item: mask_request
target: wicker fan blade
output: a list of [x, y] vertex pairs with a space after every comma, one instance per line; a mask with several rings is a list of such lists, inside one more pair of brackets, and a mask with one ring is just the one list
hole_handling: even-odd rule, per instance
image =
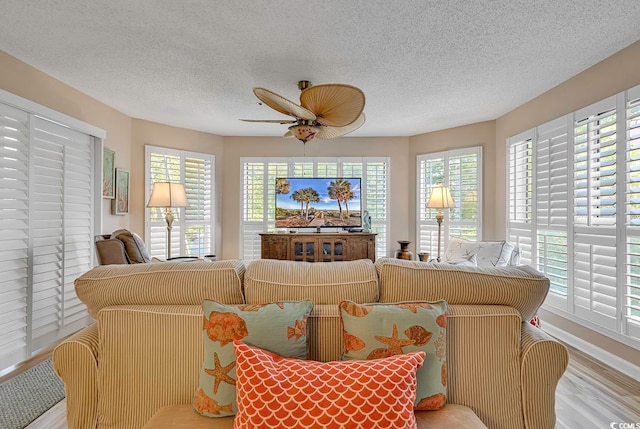
[[298, 122], [295, 120], [284, 119], [280, 120], [268, 120], [248, 119], [240, 119], [241, 121], [250, 122], [268, 123], [285, 124], [290, 124]]
[[273, 109], [283, 114], [306, 120], [313, 120], [317, 119], [315, 114], [303, 107], [267, 89], [257, 87], [253, 89], [253, 91], [257, 98]]
[[289, 130], [282, 136], [285, 138], [292, 138], [294, 137], [293, 133]]
[[330, 139], [339, 137], [345, 135], [354, 131], [361, 127], [365, 122], [366, 118], [364, 112], [356, 119], [357, 120], [346, 126], [340, 127], [322, 126], [316, 136], [317, 138], [324, 139]]
[[341, 84], [323, 84], [310, 87], [302, 91], [300, 97], [301, 105], [314, 113], [317, 117], [317, 122], [323, 125], [335, 127], [341, 127], [346, 126], [357, 120], [363, 111], [365, 104], [365, 95], [361, 90], [353, 86]]

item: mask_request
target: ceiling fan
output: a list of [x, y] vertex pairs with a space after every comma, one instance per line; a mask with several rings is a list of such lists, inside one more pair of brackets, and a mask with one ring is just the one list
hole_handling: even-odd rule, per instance
[[365, 94], [358, 88], [350, 85], [340, 84], [324, 84], [312, 86], [310, 81], [298, 81], [298, 87], [301, 91], [299, 105], [265, 88], [256, 87], [252, 90], [260, 101], [278, 112], [294, 117], [296, 119], [268, 120], [241, 119], [242, 121], [287, 124], [295, 124], [290, 126], [284, 137], [294, 137], [305, 143], [315, 137], [322, 139], [331, 139], [345, 135], [358, 129], [365, 123], [365, 116], [363, 112], [365, 104]]

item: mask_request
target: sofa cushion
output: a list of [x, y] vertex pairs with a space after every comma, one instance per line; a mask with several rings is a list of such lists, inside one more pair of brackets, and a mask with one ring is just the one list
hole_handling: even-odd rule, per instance
[[444, 254], [444, 262], [448, 262], [464, 258], [468, 259], [475, 255], [477, 266], [486, 267], [505, 266], [509, 265], [514, 247], [512, 244], [505, 241], [470, 241], [455, 237], [451, 237]]
[[191, 262], [187, 263], [173, 262], [158, 264], [113, 265], [97, 266], [75, 280], [75, 290], [78, 297], [87, 307], [89, 314], [96, 319], [99, 310], [107, 306], [124, 305], [148, 305], [152, 304], [171, 305], [189, 304], [200, 305], [203, 299], [211, 299], [230, 304], [243, 304], [242, 285], [244, 273], [244, 264], [237, 259], [213, 262]]
[[143, 240], [137, 234], [125, 229], [121, 229], [114, 232], [111, 236], [111, 238], [116, 238], [123, 242], [128, 257], [131, 264], [144, 263], [150, 263], [151, 259], [145, 245]]
[[378, 300], [378, 280], [373, 263], [369, 259], [352, 261], [317, 263], [303, 263], [291, 261], [271, 260], [264, 259], [253, 261], [248, 265], [245, 277], [245, 295], [247, 304], [256, 303], [289, 300], [311, 299], [316, 304], [337, 304], [343, 300], [352, 300], [356, 302], [372, 302]]
[[259, 427], [283, 428], [339, 427], [388, 428], [416, 428], [413, 406], [416, 394], [416, 371], [424, 362], [424, 352], [417, 352], [368, 361], [332, 362], [324, 363], [284, 358], [273, 353], [236, 341], [238, 410], [234, 427], [252, 429]]
[[530, 266], [484, 267], [471, 267], [403, 260], [392, 258], [379, 258], [375, 264], [380, 280], [380, 302], [392, 302], [414, 300], [435, 300], [444, 299], [450, 305], [506, 305], [514, 308], [520, 313], [522, 320], [530, 320], [535, 314], [547, 295], [550, 283], [549, 279]]
[[222, 417], [235, 414], [237, 410], [236, 397], [236, 360], [233, 344], [233, 340], [242, 340], [250, 344], [287, 357], [306, 358], [307, 354], [306, 337], [306, 321], [314, 305], [310, 300], [233, 306], [205, 300], [202, 304], [203, 312], [203, 326], [204, 358], [199, 378], [200, 382], [194, 398], [194, 408], [202, 414], [211, 417]]
[[343, 301], [340, 306], [345, 347], [344, 359], [376, 359], [404, 353], [419, 351], [426, 353], [425, 363], [417, 372], [417, 393], [414, 407], [419, 410], [440, 410], [446, 402], [446, 381], [447, 377], [446, 354], [446, 335], [447, 305], [445, 301], [428, 302], [424, 301], [381, 304], [359, 304], [349, 301]]

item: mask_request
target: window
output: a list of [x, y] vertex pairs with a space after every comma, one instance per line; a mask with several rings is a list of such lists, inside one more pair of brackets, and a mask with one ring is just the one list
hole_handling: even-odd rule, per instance
[[96, 209], [96, 200], [101, 194], [100, 176], [92, 172], [100, 171], [101, 139], [92, 135], [104, 136], [105, 132], [0, 90], [0, 233], [0, 371], [27, 359], [37, 351], [88, 325], [90, 321], [84, 306], [75, 295], [74, 280], [93, 266], [93, 248], [94, 224], [100, 222], [100, 215]]
[[481, 225], [482, 201], [481, 194], [482, 186], [481, 182], [482, 170], [481, 147], [471, 148], [419, 155], [417, 159], [417, 173], [418, 179], [417, 200], [417, 252], [428, 252], [436, 256], [438, 245], [437, 241], [438, 227], [435, 218], [438, 210], [426, 208], [433, 187], [439, 184], [448, 185], [456, 207], [443, 211], [444, 217], [441, 240], [442, 254], [449, 237], [455, 236], [474, 241], [482, 238]]
[[[532, 264], [551, 279], [551, 289], [544, 306], [563, 316], [625, 342], [640, 346], [640, 265], [640, 216], [640, 87], [636, 87], [509, 139], [508, 143], [509, 200], [508, 237], [523, 249], [523, 262]], [[530, 205], [536, 210], [527, 210]]]
[[261, 258], [260, 232], [275, 232], [275, 179], [279, 177], [358, 177], [362, 179], [361, 200], [362, 210], [367, 209], [372, 219], [372, 229], [376, 235], [376, 257], [388, 256], [388, 240], [389, 222], [387, 198], [389, 162], [389, 158], [265, 158], [257, 159], [241, 158], [242, 181], [241, 198], [242, 210], [241, 233], [241, 259], [248, 261]]
[[[175, 217], [171, 233], [171, 256], [193, 256], [200, 257], [215, 253], [214, 236], [215, 225], [214, 208], [214, 176], [215, 159], [214, 155], [182, 151], [145, 145], [146, 190], [145, 201], [148, 201], [154, 182], [175, 182], [184, 184], [189, 203], [189, 207], [173, 209]], [[148, 208], [145, 214], [145, 237], [150, 256], [165, 259], [167, 255], [167, 226], [164, 218], [165, 214], [162, 208]]]

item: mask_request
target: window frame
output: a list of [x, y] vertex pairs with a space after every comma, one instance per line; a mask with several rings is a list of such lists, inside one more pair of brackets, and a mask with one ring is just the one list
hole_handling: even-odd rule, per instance
[[[545, 133], [556, 124], [558, 133], [565, 132], [567, 142], [566, 159], [568, 180], [566, 198], [556, 200], [555, 209], [565, 203], [567, 216], [563, 223], [558, 215], [550, 215], [544, 221], [536, 219], [538, 210], [534, 210], [533, 220], [528, 226], [532, 239], [531, 264], [544, 273], [548, 267], [540, 263], [548, 256], [537, 246], [541, 232], [566, 233], [566, 278], [567, 288], [565, 296], [552, 287], [543, 305], [546, 310], [640, 350], [640, 317], [631, 314], [631, 300], [636, 299], [640, 285], [630, 283], [633, 276], [638, 283], [640, 276], [631, 275], [631, 266], [639, 264], [629, 262], [635, 251], [632, 247], [634, 238], [640, 238], [640, 223], [632, 225], [630, 219], [631, 192], [631, 175], [640, 169], [640, 154], [631, 155], [630, 141], [638, 145], [640, 134], [637, 109], [640, 104], [640, 86], [636, 86], [510, 138], [506, 141], [507, 200], [511, 200], [509, 185], [511, 164], [509, 155], [511, 145], [525, 134], [533, 137], [533, 179], [537, 183], [537, 145], [544, 140]], [[615, 199], [610, 190], [601, 193], [602, 181], [592, 181], [592, 173], [615, 183]], [[507, 237], [511, 240], [519, 224], [512, 222], [507, 204]], [[615, 160], [615, 171], [601, 174], [602, 166], [608, 167], [611, 162], [600, 163], [601, 158], [611, 157], [612, 153]], [[610, 125], [599, 122], [615, 113], [615, 132], [603, 130]], [[575, 184], [584, 176], [588, 178], [586, 191]], [[585, 124], [589, 124], [586, 140], [577, 131]], [[538, 188], [533, 188], [533, 205], [537, 208]], [[615, 137], [614, 151], [606, 140], [611, 135]], [[584, 159], [588, 169], [578, 168], [577, 162]], [[605, 198], [606, 211], [600, 211], [599, 202]], [[586, 151], [576, 151], [576, 145], [586, 144]], [[635, 112], [633, 131], [630, 117], [632, 107]], [[564, 179], [550, 175], [560, 184]], [[633, 182], [640, 182], [637, 175]], [[616, 292], [610, 292], [612, 284]], [[579, 207], [576, 199], [581, 199]]]
[[[25, 142], [29, 145], [25, 173], [27, 190], [33, 189], [36, 177], [32, 151], [37, 127], [52, 133], [51, 137], [61, 143], [63, 162], [66, 167], [65, 157], [77, 157], [69, 154], [77, 151], [77, 147], [67, 148], [63, 141], [70, 138], [69, 134], [80, 133], [86, 137], [86, 149], [89, 153], [88, 162], [80, 164], [73, 162], [69, 169], [63, 168], [61, 173], [64, 178], [69, 178], [79, 172], [78, 168], [89, 169], [90, 182], [88, 187], [89, 197], [89, 216], [82, 218], [80, 222], [89, 221], [83, 227], [74, 216], [66, 216], [74, 211], [66, 208], [68, 203], [71, 207], [78, 198], [86, 205], [84, 197], [66, 192], [67, 186], [64, 182], [61, 186], [61, 209], [62, 231], [59, 255], [61, 265], [58, 270], [61, 276], [48, 279], [59, 284], [55, 287], [46, 289], [46, 293], [55, 292], [55, 297], [58, 301], [55, 321], [48, 321], [50, 317], [44, 317], [39, 321], [44, 323], [35, 326], [36, 312], [34, 294], [38, 292], [34, 287], [34, 260], [37, 256], [34, 251], [34, 238], [31, 234], [31, 224], [29, 228], [25, 260], [26, 270], [24, 293], [19, 300], [24, 300], [23, 315], [18, 319], [8, 319], [4, 327], [12, 332], [24, 331], [24, 336], [20, 337], [11, 334], [10, 342], [2, 344], [5, 352], [0, 359], [0, 374], [9, 371], [22, 361], [26, 360], [57, 341], [90, 324], [92, 320], [86, 310], [76, 311], [75, 307], [82, 305], [75, 295], [73, 281], [77, 271], [82, 271], [82, 266], [93, 267], [96, 263], [96, 259], [93, 238], [102, 225], [102, 160], [103, 142], [106, 136], [106, 131], [59, 112], [0, 89], [0, 103], [27, 115]], [[64, 227], [69, 227], [68, 222], [84, 229], [88, 241], [77, 241], [66, 236]], [[31, 213], [31, 206], [25, 209], [25, 219], [30, 223], [31, 215], [37, 216], [37, 208]], [[34, 337], [34, 328], [41, 331], [40, 336]], [[28, 204], [41, 201], [31, 199], [29, 194]], [[86, 262], [78, 260], [82, 251], [87, 254], [81, 258]], [[18, 329], [12, 324], [18, 323], [23, 326]], [[56, 306], [47, 306], [50, 310]]]
[[[215, 225], [216, 219], [215, 202], [216, 198], [215, 155], [178, 149], [162, 147], [146, 144], [145, 149], [145, 201], [149, 200], [153, 186], [153, 180], [151, 176], [151, 154], [157, 154], [179, 158], [179, 182], [185, 184], [185, 160], [189, 158], [200, 159], [210, 163], [210, 195], [208, 209], [210, 213], [210, 222], [191, 220], [187, 220], [185, 214], [185, 208], [173, 208], [175, 218], [173, 224], [179, 231], [179, 253], [171, 256], [187, 256], [186, 229], [191, 225], [207, 224], [210, 231], [208, 239], [210, 244], [210, 248], [204, 248], [202, 254], [194, 255], [188, 255], [201, 257], [211, 254], [216, 255], [216, 236]], [[166, 230], [166, 223], [164, 219], [155, 221], [151, 219], [151, 209], [145, 207], [144, 229], [145, 233], [145, 243], [151, 255], [162, 259], [166, 258], [166, 237], [163, 246], [165, 251], [162, 255], [153, 253], [152, 233], [151, 228], [163, 226]], [[172, 234], [172, 243], [175, 238]], [[188, 192], [187, 185], [184, 189]]]
[[[433, 258], [437, 253], [437, 235], [438, 227], [435, 217], [437, 209], [427, 209], [426, 205], [430, 196], [431, 186], [440, 182], [428, 181], [422, 177], [422, 163], [437, 159], [442, 159], [443, 165], [443, 179], [442, 183], [446, 186], [450, 186], [450, 167], [452, 158], [463, 156], [476, 155], [477, 194], [476, 213], [477, 218], [475, 222], [451, 220], [450, 209], [443, 210], [444, 218], [442, 225], [441, 243], [441, 257], [444, 253], [448, 242], [451, 236], [451, 227], [461, 227], [468, 226], [475, 227], [476, 233], [476, 240], [482, 240], [483, 234], [482, 222], [483, 216], [483, 167], [482, 146], [475, 146], [465, 148], [421, 154], [416, 156], [416, 226], [415, 239], [417, 252], [429, 252]], [[457, 190], [451, 189], [454, 200], [457, 194]], [[461, 193], [459, 199], [463, 198]]]
[[[389, 256], [390, 216], [389, 196], [390, 188], [390, 157], [384, 157], [240, 157], [239, 180], [240, 185], [239, 206], [240, 220], [239, 243], [239, 258], [246, 262], [259, 258], [260, 252], [260, 238], [258, 234], [264, 232], [276, 232], [275, 223], [275, 206], [270, 214], [269, 208], [275, 205], [275, 193], [271, 196], [269, 191], [263, 192], [260, 196], [267, 210], [262, 213], [260, 220], [249, 221], [245, 219], [245, 202], [247, 187], [245, 170], [249, 164], [261, 165], [263, 180], [270, 177], [269, 166], [280, 165], [280, 171], [270, 176], [294, 177], [354, 177], [347, 172], [352, 165], [362, 164], [361, 198], [363, 212], [367, 206], [367, 189], [368, 165], [384, 164], [385, 186], [385, 194], [381, 203], [384, 207], [384, 218], [376, 218], [372, 212], [372, 232], [377, 233], [376, 240], [376, 257]], [[328, 165], [336, 164], [336, 169], [328, 172]], [[323, 165], [324, 172], [319, 172], [319, 165]]]

